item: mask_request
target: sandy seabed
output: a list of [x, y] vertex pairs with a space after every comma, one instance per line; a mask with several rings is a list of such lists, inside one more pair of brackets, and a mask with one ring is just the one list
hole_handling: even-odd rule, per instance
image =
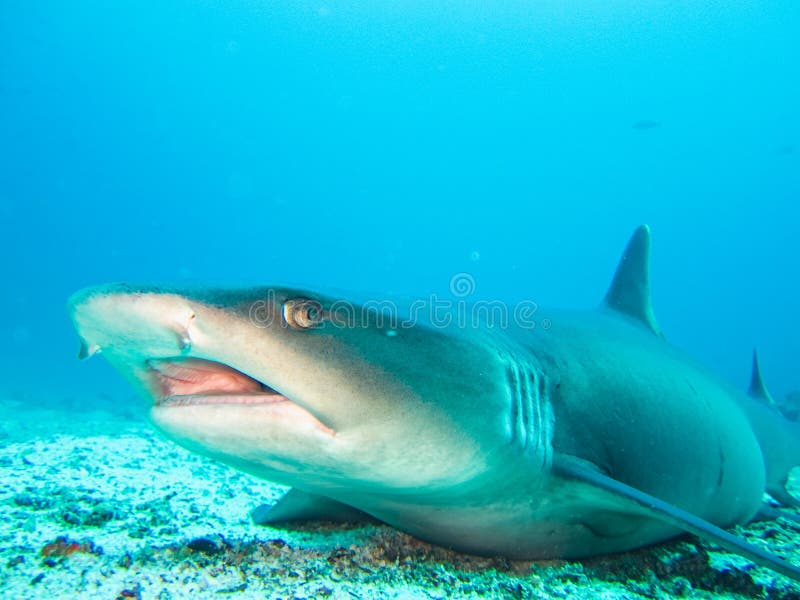
[[[188, 452], [164, 439], [133, 412], [31, 409], [25, 398], [0, 398], [0, 598], [220, 598], [522, 598], [768, 598], [800, 600], [800, 585], [691, 537], [651, 548], [579, 562], [553, 561], [522, 562], [467, 556], [426, 544], [386, 526], [315, 524], [292, 530], [257, 526], [250, 521], [249, 512], [259, 504], [275, 502], [286, 490]], [[742, 528], [739, 534], [789, 560], [800, 563], [800, 535], [783, 519]]]

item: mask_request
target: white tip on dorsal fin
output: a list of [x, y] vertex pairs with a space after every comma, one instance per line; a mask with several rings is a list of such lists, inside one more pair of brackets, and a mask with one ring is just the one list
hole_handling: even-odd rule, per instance
[[656, 321], [651, 303], [649, 276], [650, 230], [647, 225], [642, 225], [634, 232], [619, 263], [613, 280], [604, 300], [605, 306], [635, 319], [642, 323], [656, 335], [661, 337], [662, 333]]
[[771, 395], [768, 391], [762, 377], [757, 351], [754, 348], [753, 355], [751, 380], [748, 392], [748, 396], [762, 401], [771, 406], [776, 405]]

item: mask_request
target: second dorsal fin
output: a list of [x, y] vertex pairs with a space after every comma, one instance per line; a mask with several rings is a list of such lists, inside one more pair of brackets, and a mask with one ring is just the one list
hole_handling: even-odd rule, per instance
[[747, 394], [751, 397], [762, 401], [768, 405], [772, 406], [776, 405], [771, 395], [767, 389], [762, 376], [757, 352], [754, 348], [752, 363], [752, 370], [750, 386]]
[[651, 302], [649, 276], [650, 230], [646, 224], [638, 227], [632, 236], [619, 263], [613, 280], [604, 300], [604, 305], [611, 309], [619, 312], [640, 322], [656, 335], [661, 337], [662, 333], [656, 321]]

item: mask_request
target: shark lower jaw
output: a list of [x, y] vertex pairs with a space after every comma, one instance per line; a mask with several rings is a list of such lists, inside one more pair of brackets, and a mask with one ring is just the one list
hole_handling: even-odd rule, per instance
[[197, 406], [202, 405], [259, 405], [283, 403], [291, 403], [288, 399], [283, 396], [275, 394], [267, 395], [250, 394], [246, 395], [224, 394], [189, 394], [185, 395], [176, 395], [163, 397], [156, 400], [155, 405], [159, 407]]
[[145, 382], [153, 399], [155, 410], [206, 407], [223, 410], [227, 407], [231, 408], [259, 410], [274, 408], [276, 414], [284, 418], [289, 414], [296, 423], [302, 422], [313, 426], [316, 430], [333, 435], [333, 430], [322, 422], [307, 409], [272, 387], [224, 363], [200, 358], [175, 357], [146, 360]]

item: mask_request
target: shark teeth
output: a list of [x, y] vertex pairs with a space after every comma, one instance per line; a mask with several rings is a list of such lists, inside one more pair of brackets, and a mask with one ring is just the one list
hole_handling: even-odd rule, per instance
[[278, 394], [262, 393], [264, 394], [253, 393], [251, 394], [200, 394], [174, 395], [166, 396], [157, 400], [156, 405], [161, 407], [174, 406], [230, 405], [264, 405], [290, 402], [288, 398]]

